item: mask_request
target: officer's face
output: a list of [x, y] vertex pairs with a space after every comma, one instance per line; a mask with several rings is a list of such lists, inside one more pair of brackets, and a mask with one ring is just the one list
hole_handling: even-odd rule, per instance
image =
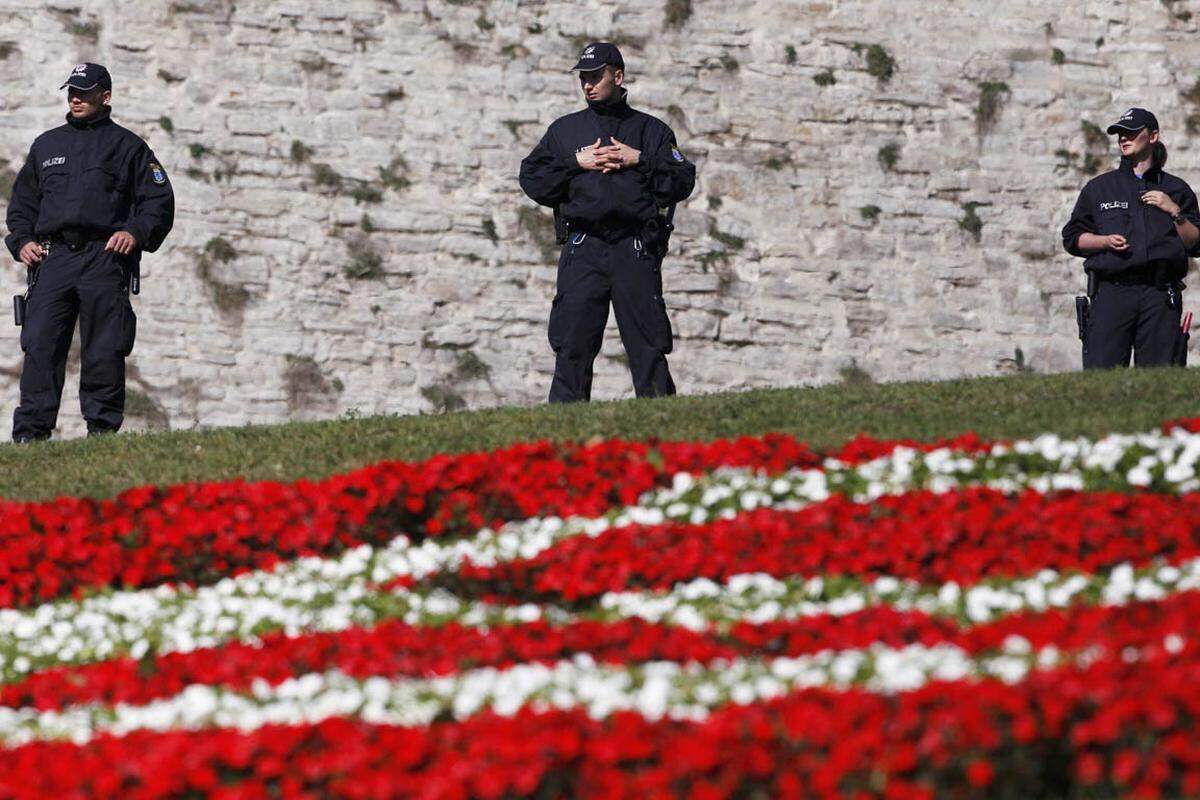
[[103, 106], [108, 104], [111, 98], [111, 92], [100, 87], [85, 91], [68, 86], [68, 103], [70, 114], [76, 118], [84, 118], [89, 117], [98, 112]]
[[580, 83], [586, 99], [590, 102], [605, 102], [613, 96], [623, 81], [623, 71], [607, 65], [601, 69], [580, 73]]
[[1126, 131], [1118, 129], [1118, 145], [1122, 156], [1142, 158], [1147, 155], [1152, 145], [1158, 141], [1158, 131], [1150, 131], [1145, 128], [1135, 131]]

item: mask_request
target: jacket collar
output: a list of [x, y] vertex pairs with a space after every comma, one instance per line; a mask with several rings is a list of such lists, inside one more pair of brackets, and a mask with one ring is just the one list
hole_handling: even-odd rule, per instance
[[[1156, 157], [1150, 166], [1142, 176], [1143, 180], [1155, 183], [1161, 183], [1163, 172], [1162, 166]], [[1132, 158], [1122, 156], [1119, 167], [1120, 171], [1127, 174], [1132, 177], [1135, 177], [1134, 170], [1136, 163]]]
[[66, 116], [67, 122], [70, 126], [78, 130], [85, 130], [97, 128], [111, 123], [111, 107], [106, 106], [90, 117], [82, 119], [76, 119], [68, 112]]
[[632, 110], [628, 104], [628, 91], [620, 87], [619, 92], [616, 96], [606, 103], [592, 102], [588, 101], [588, 107], [595, 113], [602, 116], [614, 116], [619, 118], [623, 118], [632, 114]]

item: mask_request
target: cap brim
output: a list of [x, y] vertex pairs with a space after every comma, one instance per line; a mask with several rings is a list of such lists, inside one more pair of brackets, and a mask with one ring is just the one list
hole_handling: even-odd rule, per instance
[[605, 62], [603, 62], [598, 65], [591, 62], [586, 63], [581, 61], [569, 70], [569, 72], [590, 72], [599, 70], [610, 65]]
[[1140, 131], [1146, 127], [1145, 125], [1139, 126], [1129, 126], [1117, 124], [1112, 124], [1107, 129], [1107, 134], [1112, 135], [1120, 131], [1135, 132]]
[[60, 90], [69, 87], [78, 89], [82, 91], [89, 91], [102, 85], [99, 81], [89, 86], [85, 86], [69, 81], [60, 86]]

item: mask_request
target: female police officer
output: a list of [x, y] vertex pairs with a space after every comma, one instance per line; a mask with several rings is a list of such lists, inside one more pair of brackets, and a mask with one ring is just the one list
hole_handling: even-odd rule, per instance
[[1117, 136], [1122, 159], [1118, 168], [1092, 179], [1082, 191], [1062, 235], [1066, 252], [1085, 258], [1084, 266], [1090, 277], [1088, 320], [1083, 335], [1083, 368], [1128, 366], [1132, 348], [1137, 366], [1170, 365], [1180, 331], [1182, 279], [1188, 271], [1188, 256], [1200, 256], [1200, 214], [1195, 193], [1184, 181], [1163, 171], [1167, 158], [1166, 148], [1159, 140], [1159, 125], [1154, 115], [1145, 109], [1131, 108], [1106, 131]]

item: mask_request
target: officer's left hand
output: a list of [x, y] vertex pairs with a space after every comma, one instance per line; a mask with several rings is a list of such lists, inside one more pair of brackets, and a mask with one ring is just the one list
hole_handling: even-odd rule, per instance
[[134, 236], [126, 231], [119, 231], [111, 236], [105, 247], [105, 251], [112, 251], [122, 255], [129, 255], [137, 248], [138, 244]]
[[1165, 192], [1154, 190], [1156, 191], [1149, 191], [1142, 195], [1141, 199], [1144, 204], [1158, 208], [1172, 217], [1180, 212], [1180, 208]]
[[607, 147], [599, 148], [597, 152], [597, 161], [605, 163], [604, 172], [616, 171], [628, 167], [636, 166], [640, 160], [640, 151], [620, 142], [615, 137], [611, 137], [612, 144]]

